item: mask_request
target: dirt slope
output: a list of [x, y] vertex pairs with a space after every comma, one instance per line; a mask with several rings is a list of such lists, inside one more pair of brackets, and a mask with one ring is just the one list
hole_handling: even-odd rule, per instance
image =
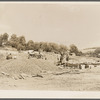
[[33, 58], [28, 59], [27, 55], [28, 57], [28, 55], [24, 53], [20, 53], [22, 54], [17, 54], [17, 59], [13, 59], [9, 60], [4, 59], [0, 61], [0, 72], [2, 72], [6, 73], [10, 75], [19, 74], [23, 73], [32, 75], [33, 74], [38, 74], [44, 71], [54, 71], [58, 70], [58, 68], [54, 63], [54, 61], [50, 62], [49, 58], [48, 60], [43, 59], [39, 59]]

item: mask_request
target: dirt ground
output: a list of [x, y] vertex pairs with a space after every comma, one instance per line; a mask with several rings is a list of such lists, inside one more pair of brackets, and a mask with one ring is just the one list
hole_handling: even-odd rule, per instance
[[28, 78], [30, 77], [24, 79], [20, 79], [16, 80], [11, 78], [0, 78], [0, 89], [7, 90], [55, 90], [76, 91], [99, 91], [100, 89], [100, 72], [99, 74], [98, 70], [100, 70], [100, 68], [95, 68], [95, 72], [97, 70], [97, 73], [92, 72], [92, 70], [88, 70], [86, 73], [86, 70], [79, 74], [80, 73], [71, 73], [59, 75], [48, 74], [44, 74], [43, 77], [44, 78], [38, 77], [32, 77]]
[[[49, 90], [47, 91], [51, 90], [72, 91], [99, 91], [100, 89], [100, 66], [92, 68], [93, 69], [89, 69], [79, 70], [79, 69], [75, 71], [75, 69], [71, 69], [71, 70], [67, 68], [63, 69], [62, 69], [55, 65], [55, 63], [57, 55], [51, 54], [47, 54], [47, 60], [41, 59], [36, 59], [34, 58], [28, 59], [27, 56], [28, 58], [27, 54], [23, 53], [19, 54], [17, 52], [17, 59], [6, 60], [5, 58], [4, 58], [0, 60], [0, 90]], [[75, 57], [74, 58], [73, 56], [70, 61], [74, 62], [79, 60], [84, 61], [94, 61], [96, 58]], [[19, 76], [17, 75], [22, 74], [22, 73], [26, 75], [24, 78], [18, 78]], [[36, 75], [39, 74], [43, 76], [44, 77], [32, 77], [32, 75]], [[69, 73], [67, 73], [59, 75], [56, 74], [59, 73], [64, 72], [64, 71]], [[70, 70], [70, 74], [69, 72]], [[10, 78], [9, 76], [10, 74]], [[28, 75], [30, 76], [27, 76]]]

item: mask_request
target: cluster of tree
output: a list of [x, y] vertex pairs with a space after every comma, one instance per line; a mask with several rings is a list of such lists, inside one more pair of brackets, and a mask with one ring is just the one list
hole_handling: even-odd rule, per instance
[[2, 44], [7, 44], [8, 42], [8, 38], [10, 36], [6, 33], [2, 34], [0, 36], [0, 46], [4, 45]]
[[66, 52], [68, 50], [66, 46], [64, 45], [59, 45], [55, 43], [41, 42], [34, 42], [31, 40], [29, 40], [26, 44], [26, 49], [28, 50], [32, 49], [30, 50], [34, 50], [39, 51], [40, 50], [48, 52], [56, 52], [54, 53], [62, 52]]
[[6, 45], [4, 46], [10, 46], [17, 49], [18, 50], [33, 50], [37, 51], [42, 50], [48, 52], [56, 52], [54, 53], [62, 52], [66, 52], [68, 50], [66, 46], [64, 45], [59, 45], [55, 43], [41, 42], [34, 42], [33, 40], [29, 40], [27, 43], [26, 40], [24, 36], [19, 36], [19, 38], [16, 34], [12, 34], [10, 38], [9, 39], [9, 35], [6, 33], [2, 34], [4, 35], [0, 35], [0, 46]]
[[70, 44], [70, 53], [75, 53], [76, 56], [80, 56], [84, 54], [82, 52], [78, 50], [77, 45], [76, 47], [73, 43], [71, 46]]
[[25, 50], [26, 46], [26, 41], [24, 36], [21, 36], [17, 37], [16, 34], [13, 34], [10, 38], [9, 40], [8, 37], [9, 39], [9, 35], [6, 33], [2, 34], [0, 36], [0, 46], [5, 46], [3, 45], [7, 46], [11, 46], [17, 49], [17, 50], [21, 50], [19, 49], [24, 50]]
[[9, 45], [17, 49], [18, 50], [26, 50], [26, 40], [24, 36], [21, 36], [17, 37], [16, 34], [11, 35], [11, 38], [9, 40]]
[[[0, 46], [7, 45], [11, 46], [17, 49], [18, 50], [32, 50], [39, 51], [40, 50], [48, 52], [52, 52], [59, 53], [66, 52], [68, 50], [67, 46], [63, 45], [57, 45], [59, 44], [55, 43], [50, 42], [52, 43], [44, 42], [34, 42], [33, 40], [29, 40], [27, 43], [26, 40], [24, 36], [19, 36], [19, 38], [16, 34], [12, 34], [10, 38], [9, 39], [9, 35], [6, 33], [2, 34], [4, 35], [0, 35]], [[74, 44], [70, 46], [70, 51], [69, 49], [70, 53], [74, 53], [78, 56], [82, 55], [82, 52], [79, 51], [77, 47], [76, 47]]]

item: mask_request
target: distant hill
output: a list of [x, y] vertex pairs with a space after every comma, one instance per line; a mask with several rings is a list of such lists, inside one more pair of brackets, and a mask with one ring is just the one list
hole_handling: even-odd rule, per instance
[[92, 47], [90, 48], [86, 48], [82, 50], [83, 53], [90, 52], [92, 52], [99, 48], [100, 48], [100, 47]]
[[91, 48], [86, 48], [83, 50], [90, 49], [96, 49], [100, 48], [100, 47], [89, 47]]

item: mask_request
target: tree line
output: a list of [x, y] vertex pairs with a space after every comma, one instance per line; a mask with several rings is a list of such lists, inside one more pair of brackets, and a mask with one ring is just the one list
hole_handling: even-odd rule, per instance
[[[35, 42], [32, 40], [28, 40], [30, 41], [26, 42], [25, 36], [17, 36], [16, 34], [12, 34], [10, 38], [9, 39], [9, 35], [6, 33], [2, 34], [0, 36], [0, 46], [5, 46], [3, 45], [8, 46], [10, 46], [17, 49], [18, 51], [21, 50], [31, 50], [38, 51], [43, 50], [41, 51], [51, 52], [60, 53], [68, 51], [68, 49], [66, 45], [54, 43], [53, 42], [47, 43], [49, 42]], [[73, 43], [71, 46], [70, 44], [70, 50], [69, 48], [70, 53], [74, 53], [79, 56], [80, 54], [81, 56], [82, 52], [78, 50], [77, 45], [76, 47]]]

